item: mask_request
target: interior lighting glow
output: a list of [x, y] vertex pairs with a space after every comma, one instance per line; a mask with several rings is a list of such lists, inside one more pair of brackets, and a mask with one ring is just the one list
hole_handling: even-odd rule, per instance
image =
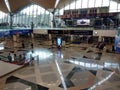
[[110, 74], [105, 78], [94, 85], [87, 90], [93, 90], [94, 89], [99, 85], [100, 85], [106, 81], [110, 78], [111, 78], [111, 76], [116, 72], [113, 72]]
[[67, 86], [66, 85], [65, 80], [60, 67], [58, 61], [57, 56], [56, 54], [55, 61], [56, 65], [61, 79], [63, 86], [64, 90], [67, 90]]
[[56, 0], [55, 4], [55, 8], [56, 8], [60, 0]]
[[10, 5], [9, 6], [9, 1], [8, 0], [4, 0], [5, 3], [9, 12], [11, 12]]
[[40, 60], [45, 59], [52, 57], [53, 53], [50, 51], [49, 50], [36, 48], [37, 49], [33, 49], [35, 50], [29, 52], [28, 54], [30, 55], [28, 56], [32, 55], [32, 57], [37, 57], [38, 56]]
[[87, 68], [95, 68], [99, 69], [103, 68], [103, 66], [95, 63], [89, 63], [80, 61], [74, 60], [70, 60], [68, 61], [77, 65], [80, 65]]

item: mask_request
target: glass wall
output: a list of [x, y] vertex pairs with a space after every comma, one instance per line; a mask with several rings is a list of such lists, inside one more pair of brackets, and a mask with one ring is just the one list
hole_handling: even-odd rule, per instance
[[[17, 13], [12, 13], [12, 17], [11, 17], [13, 22], [12, 25], [13, 27], [11, 28], [31, 28], [32, 24], [34, 25], [34, 28], [50, 27], [51, 27], [51, 25], [52, 17], [53, 17], [51, 12], [49, 12], [43, 8], [38, 5], [33, 4], [31, 5], [30, 5], [21, 10], [16, 12]], [[3, 23], [7, 23], [9, 28], [10, 28], [10, 15], [8, 14], [6, 14], [0, 11], [0, 25], [4, 26]], [[0, 26], [0, 28], [4, 28], [2, 27]]]
[[[120, 10], [120, 2], [116, 2], [117, 0], [116, 1], [110, 0], [73, 0], [75, 1], [71, 3], [70, 1], [68, 5], [65, 5], [64, 9], [65, 7], [65, 10], [74, 9], [86, 8], [99, 7], [104, 7], [108, 6], [109, 8], [109, 12], [119, 12]], [[62, 7], [62, 9], [63, 9], [63, 8]]]
[[33, 5], [35, 4], [31, 5], [25, 8], [17, 13], [16, 12], [13, 16], [13, 26], [16, 27], [30, 28], [32, 23], [34, 26], [34, 28], [49, 27], [51, 27], [51, 24], [50, 24], [52, 20], [52, 15], [51, 17], [52, 14], [43, 8], [37, 5]]
[[0, 29], [9, 28], [9, 25], [10, 19], [9, 15], [1, 11], [0, 12]]

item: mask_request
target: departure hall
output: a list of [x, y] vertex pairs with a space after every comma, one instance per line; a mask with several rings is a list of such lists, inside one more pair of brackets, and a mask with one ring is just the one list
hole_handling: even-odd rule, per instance
[[120, 0], [0, 0], [0, 90], [120, 90]]

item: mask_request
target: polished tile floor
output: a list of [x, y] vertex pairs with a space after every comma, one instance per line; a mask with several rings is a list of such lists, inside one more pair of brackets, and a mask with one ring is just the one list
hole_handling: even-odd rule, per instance
[[[21, 46], [20, 42], [14, 42], [9, 40], [5, 40], [7, 41], [6, 45], [7, 49], [6, 48], [0, 51], [0, 55], [2, 56], [6, 56], [11, 50], [15, 50], [14, 51], [17, 55], [25, 53], [27, 59], [25, 60], [28, 60], [30, 56], [34, 57], [34, 61], [32, 61], [29, 65], [3, 77], [0, 78], [0, 90], [120, 90], [120, 55], [119, 53], [109, 52], [109, 53], [104, 50], [107, 48], [111, 50], [111, 45], [107, 45], [105, 49], [103, 50], [101, 51], [96, 48], [91, 44], [84, 44], [82, 43], [78, 45], [74, 44], [68, 44], [61, 49], [57, 49], [55, 45], [53, 47], [50, 42], [46, 41], [42, 41], [38, 39], [33, 40], [25, 41], [25, 48], [20, 48]], [[34, 48], [30, 48], [30, 42], [33, 41], [34, 43]], [[14, 45], [16, 46], [18, 47], [14, 47]]]

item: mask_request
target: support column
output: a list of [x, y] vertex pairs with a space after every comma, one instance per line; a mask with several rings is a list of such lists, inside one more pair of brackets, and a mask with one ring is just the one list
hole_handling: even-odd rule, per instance
[[13, 35], [13, 39], [14, 43], [13, 41], [14, 47], [19, 47], [19, 42], [18, 44], [19, 40], [17, 37], [19, 37], [19, 35]]
[[30, 37], [31, 35], [31, 43], [35, 44], [34, 43], [34, 33], [31, 33]]
[[52, 28], [55, 26], [53, 25], [54, 19], [54, 15], [52, 11], [52, 15], [53, 15], [51, 18], [51, 23], [50, 21], [51, 25], [51, 29]]
[[13, 41], [17, 41], [17, 36], [15, 35], [13, 35]]
[[49, 34], [49, 40], [53, 39], [52, 38], [51, 34]]
[[53, 17], [52, 15], [51, 27], [52, 28], [56, 27], [55, 24], [55, 19], [54, 10], [52, 13]]
[[70, 40], [72, 43], [73, 39], [73, 35], [70, 36]]
[[31, 38], [33, 39], [34, 38], [34, 34], [32, 32], [31, 34]]
[[53, 42], [52, 37], [52, 36], [53, 35], [49, 34], [49, 43], [48, 41], [49, 45], [53, 45], [52, 40]]
[[34, 24], [35, 23], [31, 22], [31, 27], [32, 31], [34, 28]]
[[98, 41], [98, 42], [102, 42], [102, 36], [99, 36]]
[[13, 13], [10, 13], [10, 29], [12, 29], [13, 25]]
[[15, 44], [16, 42], [18, 47], [19, 46], [20, 38], [20, 34], [18, 33], [15, 35], [13, 35], [13, 40]]

